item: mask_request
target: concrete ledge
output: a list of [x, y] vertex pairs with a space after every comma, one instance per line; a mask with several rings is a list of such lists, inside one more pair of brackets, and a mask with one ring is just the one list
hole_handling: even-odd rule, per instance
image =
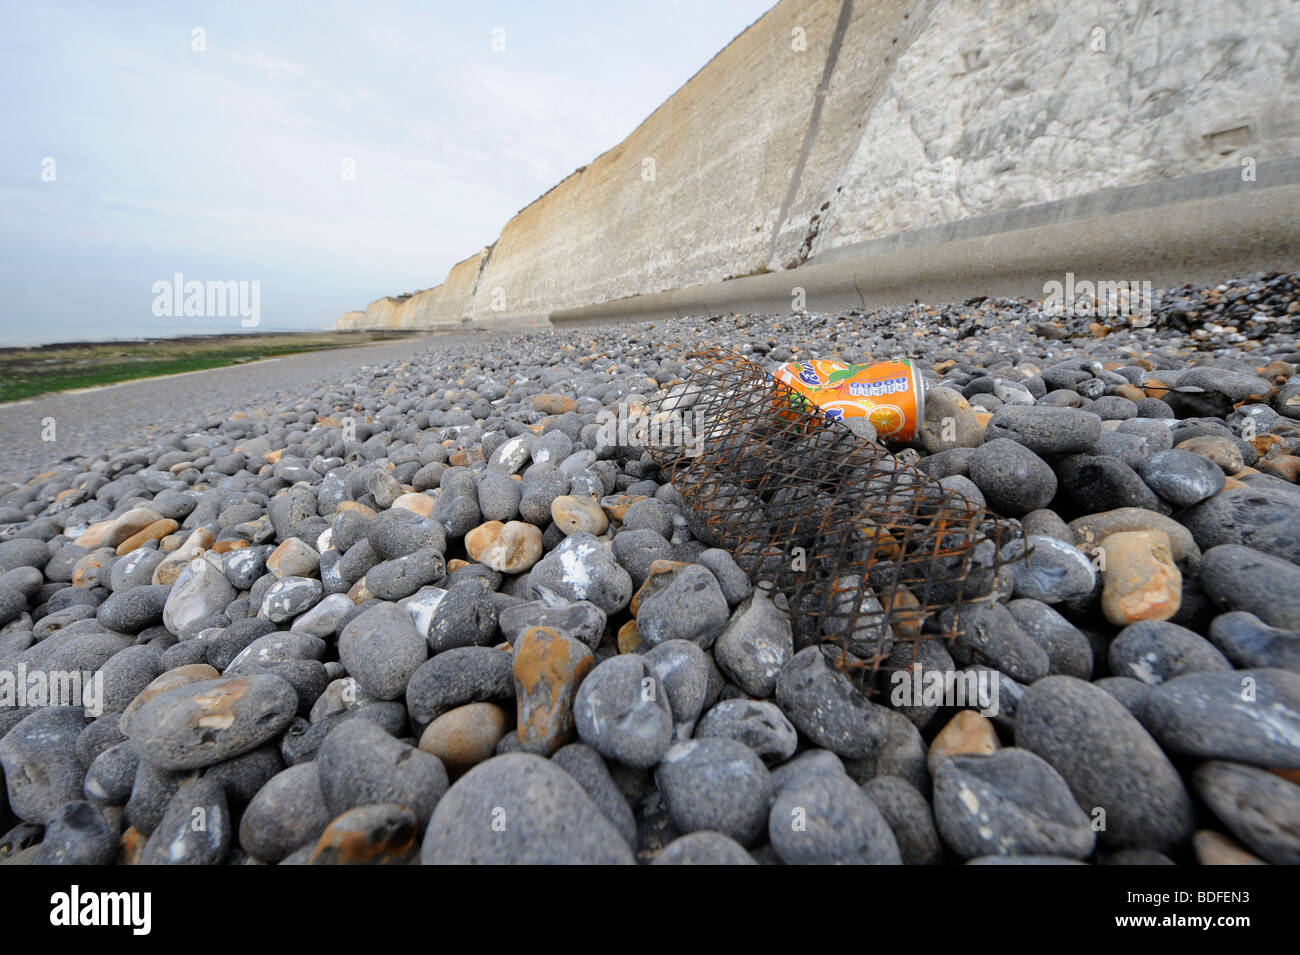
[[1256, 183], [1242, 183], [1238, 168], [1111, 191], [895, 235], [830, 251], [803, 267], [551, 312], [549, 321], [557, 327], [731, 312], [791, 312], [795, 288], [804, 288], [805, 308], [817, 312], [896, 306], [918, 300], [934, 304], [964, 300], [978, 295], [1044, 297], [1044, 284], [1073, 272], [1079, 279], [1149, 281], [1157, 286], [1216, 281], [1233, 275], [1276, 270], [1300, 270], [1300, 162], [1300, 158], [1258, 164]]
[[527, 331], [550, 327], [549, 317], [543, 313], [511, 316], [507, 318], [475, 321], [461, 325], [461, 329], [481, 331]]
[[815, 256], [822, 263], [940, 244], [958, 240], [1034, 228], [1059, 223], [1098, 218], [1128, 212], [1300, 184], [1300, 157], [1257, 164], [1255, 182], [1243, 182], [1240, 168], [1235, 167], [1189, 176], [1092, 193], [1076, 197], [909, 231], [827, 250]]
[[549, 316], [551, 323], [571, 325], [587, 323], [588, 319], [594, 322], [651, 320], [677, 314], [673, 305], [674, 292], [662, 292], [651, 294], [634, 296], [586, 306], [552, 311]]

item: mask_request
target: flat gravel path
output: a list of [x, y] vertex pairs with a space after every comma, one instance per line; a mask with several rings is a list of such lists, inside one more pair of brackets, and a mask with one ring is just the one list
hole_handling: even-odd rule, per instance
[[[68, 457], [150, 445], [158, 433], [168, 431], [187, 419], [246, 410], [285, 395], [304, 396], [328, 380], [341, 381], [356, 374], [363, 365], [381, 364], [426, 352], [432, 345], [452, 342], [464, 336], [447, 334], [384, 343], [299, 353], [270, 360], [124, 383], [84, 391], [53, 394], [31, 400], [0, 405], [0, 481], [24, 482]], [[42, 441], [43, 421], [54, 418], [55, 441]]]

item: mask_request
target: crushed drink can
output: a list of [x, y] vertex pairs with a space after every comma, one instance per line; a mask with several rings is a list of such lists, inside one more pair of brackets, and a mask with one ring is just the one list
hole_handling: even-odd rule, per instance
[[865, 416], [883, 441], [904, 442], [911, 440], [923, 420], [925, 389], [924, 379], [909, 358], [855, 365], [827, 359], [785, 362], [772, 377], [793, 389], [831, 421]]

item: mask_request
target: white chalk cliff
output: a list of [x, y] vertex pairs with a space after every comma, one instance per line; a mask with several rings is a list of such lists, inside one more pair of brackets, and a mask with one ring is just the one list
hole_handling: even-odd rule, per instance
[[506, 224], [496, 242], [456, 264], [440, 285], [404, 298], [382, 298], [337, 320], [336, 328], [430, 329], [538, 322], [552, 311], [815, 263], [820, 255], [877, 237], [1124, 187], [1300, 155], [1300, 5], [1292, 0], [1109, 0], [1105, 3], [1047, 0], [782, 0], [719, 53], [624, 140], [523, 209]]

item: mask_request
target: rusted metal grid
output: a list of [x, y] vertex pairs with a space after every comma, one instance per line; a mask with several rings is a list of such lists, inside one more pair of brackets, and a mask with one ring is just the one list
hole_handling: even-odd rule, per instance
[[794, 391], [739, 355], [719, 350], [691, 354], [686, 384], [651, 403], [648, 413], [663, 433], [670, 433], [676, 418], [703, 430], [694, 442], [655, 442], [647, 448], [665, 478], [684, 495], [691, 532], [706, 544], [727, 549], [755, 584], [767, 581], [788, 599], [797, 650], [820, 642], [839, 648], [837, 663], [868, 677], [893, 660], [888, 669], [910, 666], [918, 639], [937, 635], [952, 639], [960, 635], [960, 606], [996, 597], [998, 572], [1011, 561], [1000, 553], [1004, 544], [1021, 535], [1017, 526], [996, 516], [880, 447], [858, 437], [844, 424], [826, 419]]

